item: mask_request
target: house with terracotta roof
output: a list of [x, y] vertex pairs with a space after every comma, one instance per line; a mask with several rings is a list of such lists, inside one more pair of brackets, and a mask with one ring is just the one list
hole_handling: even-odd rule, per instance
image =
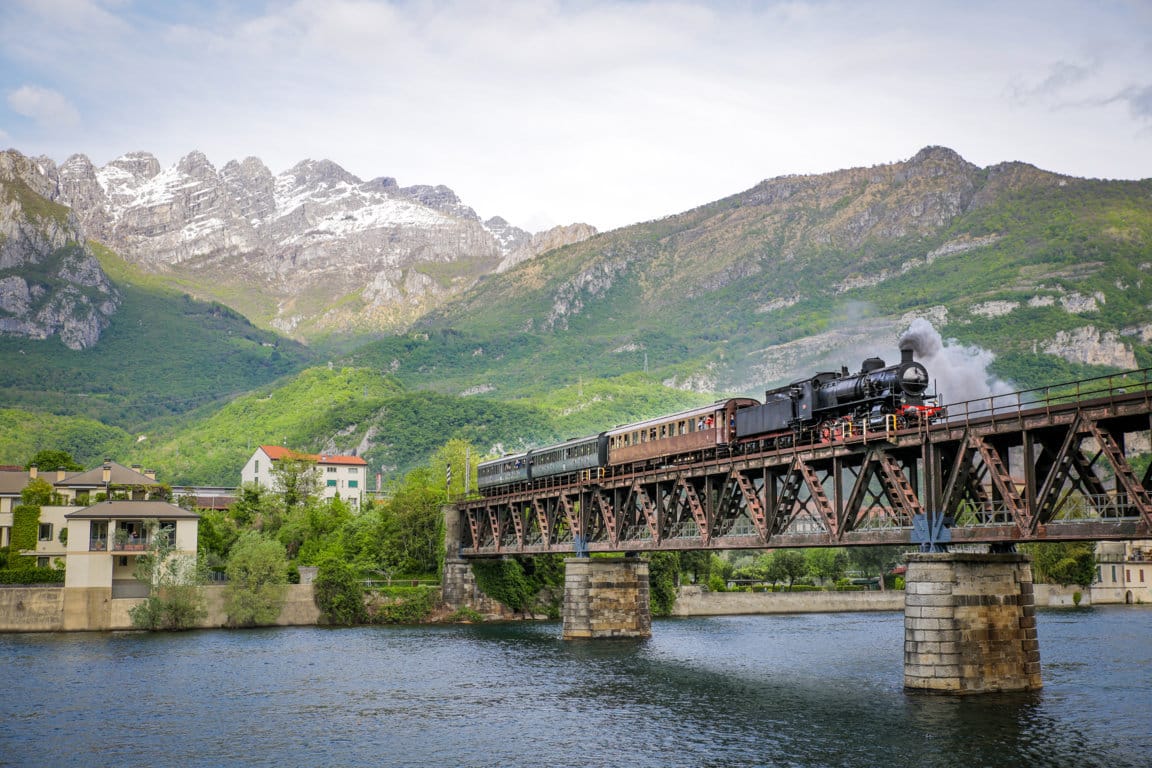
[[241, 471], [241, 483], [254, 483], [278, 492], [277, 480], [272, 470], [274, 463], [286, 459], [307, 461], [315, 464], [321, 487], [321, 497], [325, 499], [339, 498], [349, 503], [356, 510], [360, 509], [367, 480], [367, 463], [362, 457], [326, 454], [307, 454], [294, 451], [281, 446], [263, 445], [258, 447]]

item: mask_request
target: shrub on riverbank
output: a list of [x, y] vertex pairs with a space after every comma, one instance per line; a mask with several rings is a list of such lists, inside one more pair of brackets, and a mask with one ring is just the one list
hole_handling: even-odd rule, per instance
[[384, 587], [371, 590], [367, 596], [366, 605], [367, 621], [373, 624], [414, 624], [423, 622], [430, 617], [435, 607], [438, 591], [435, 587]]

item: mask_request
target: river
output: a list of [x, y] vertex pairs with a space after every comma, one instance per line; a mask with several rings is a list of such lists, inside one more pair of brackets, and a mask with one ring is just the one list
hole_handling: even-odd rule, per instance
[[967, 768], [990, 766], [1146, 768], [1152, 764], [1152, 607], [1099, 608], [1037, 612], [1045, 688], [1037, 693], [954, 698], [906, 693], [902, 687], [903, 614], [856, 613], [657, 620], [649, 641], [562, 641], [558, 622], [406, 627], [292, 628], [152, 634], [136, 633], [0, 634], [0, 766], [492, 766], [624, 766], [631, 768], [781, 766], [952, 766]]

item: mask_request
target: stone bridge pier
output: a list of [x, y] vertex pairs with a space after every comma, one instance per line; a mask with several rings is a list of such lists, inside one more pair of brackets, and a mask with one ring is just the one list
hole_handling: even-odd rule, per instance
[[1003, 691], [1035, 691], [1042, 686], [1031, 569], [1028, 557], [1018, 554], [920, 553], [907, 555], [905, 603], [904, 681], [907, 690], [963, 695]]
[[603, 559], [597, 558], [576, 557], [565, 560], [565, 586], [563, 608], [563, 639], [632, 638], [646, 638], [651, 636], [649, 566], [647, 562], [637, 557]]

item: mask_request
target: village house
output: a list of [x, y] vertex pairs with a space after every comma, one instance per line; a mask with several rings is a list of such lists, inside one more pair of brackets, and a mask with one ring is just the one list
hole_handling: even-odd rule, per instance
[[320, 484], [321, 497], [325, 499], [339, 498], [345, 501], [355, 510], [360, 509], [366, 484], [367, 472], [367, 462], [360, 457], [328, 454], [303, 454], [280, 446], [262, 445], [253, 454], [241, 471], [241, 483], [253, 483], [279, 492], [277, 480], [272, 470], [274, 463], [283, 460], [301, 460], [315, 464]]

